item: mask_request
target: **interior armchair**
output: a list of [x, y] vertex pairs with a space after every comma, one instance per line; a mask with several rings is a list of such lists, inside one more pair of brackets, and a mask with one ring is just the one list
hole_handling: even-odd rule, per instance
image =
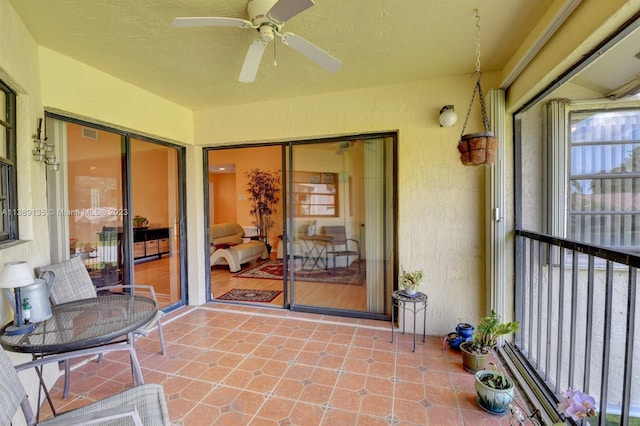
[[[36, 269], [41, 276], [51, 272], [56, 276], [50, 292], [50, 299], [53, 305], [77, 300], [95, 298], [98, 294], [89, 274], [80, 257], [76, 256], [65, 261]], [[158, 309], [156, 315], [144, 326], [134, 331], [134, 338], [148, 335], [156, 326], [158, 331], [162, 354], [166, 356], [166, 348], [161, 320], [164, 312]], [[134, 290], [137, 294], [149, 297], [156, 301], [155, 291], [153, 287], [148, 285], [116, 285], [99, 287], [99, 291], [112, 291]], [[65, 381], [63, 395], [64, 400], [68, 396], [70, 381], [70, 364], [68, 359], [65, 363]]]
[[132, 424], [137, 425], [170, 425], [170, 421], [164, 391], [161, 385], [155, 384], [146, 384], [135, 387], [81, 407], [64, 413], [46, 421], [38, 423], [30, 404], [28, 397], [16, 371], [4, 349], [0, 349], [0, 404], [2, 408], [0, 412], [0, 425], [10, 425], [20, 406], [28, 426], [41, 425], [87, 425], [91, 424], [112, 425]]
[[[349, 267], [353, 261], [358, 260], [358, 270], [361, 271], [361, 258], [360, 245], [359, 241], [351, 238], [347, 238], [345, 226], [324, 226], [324, 235], [331, 238], [330, 242], [327, 243], [327, 260], [334, 259], [332, 264], [334, 268], [337, 266], [337, 261], [339, 257], [345, 257], [345, 266]], [[329, 261], [327, 266], [331, 265]]]

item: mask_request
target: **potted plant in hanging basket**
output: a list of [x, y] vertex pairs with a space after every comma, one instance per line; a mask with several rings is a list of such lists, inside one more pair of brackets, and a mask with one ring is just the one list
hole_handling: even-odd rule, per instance
[[415, 270], [413, 271], [403, 271], [400, 276], [398, 282], [399, 286], [407, 296], [415, 296], [420, 285], [424, 278], [424, 272], [421, 270]]
[[[498, 141], [491, 130], [489, 120], [487, 116], [483, 93], [481, 83], [482, 74], [480, 68], [480, 17], [476, 9], [476, 68], [472, 76], [478, 75], [466, 117], [462, 130], [458, 148], [463, 165], [472, 165], [490, 164], [495, 161], [495, 157], [498, 146]], [[485, 131], [474, 133], [464, 134], [470, 114], [477, 93], [480, 103], [483, 127]]]
[[[473, 165], [490, 164], [495, 161], [496, 151], [498, 147], [498, 141], [491, 130], [485, 107], [483, 94], [481, 86], [481, 73], [477, 71], [479, 75], [475, 86], [466, 120], [463, 126], [462, 133], [458, 146], [458, 150], [460, 154], [461, 162], [465, 165]], [[476, 93], [478, 94], [481, 107], [482, 120], [485, 131], [475, 133], [465, 134], [464, 133]]]
[[503, 373], [499, 371], [495, 364], [491, 370], [484, 370], [478, 371], [475, 375], [475, 388], [477, 395], [477, 404], [486, 411], [495, 414], [501, 414], [505, 412], [509, 404], [514, 398], [515, 387], [513, 381]]
[[276, 206], [279, 201], [280, 187], [280, 176], [275, 172], [266, 171], [255, 168], [245, 174], [248, 179], [247, 186], [248, 198], [252, 203], [250, 214], [254, 216], [254, 225], [256, 225], [258, 235], [262, 236], [263, 240], [266, 245], [269, 253], [271, 249], [269, 242], [269, 231], [274, 224], [272, 217], [276, 212]]
[[519, 331], [519, 324], [517, 321], [505, 323], [501, 322], [499, 317], [493, 308], [490, 315], [481, 319], [478, 324], [471, 340], [462, 343], [460, 347], [462, 354], [463, 366], [468, 372], [475, 373], [485, 368], [487, 360], [491, 350], [496, 346], [498, 338], [503, 335], [514, 333]]

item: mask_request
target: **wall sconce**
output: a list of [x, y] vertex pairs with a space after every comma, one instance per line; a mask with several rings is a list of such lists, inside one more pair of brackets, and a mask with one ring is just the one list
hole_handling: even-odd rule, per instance
[[39, 117], [37, 132], [33, 136], [35, 147], [32, 152], [35, 160], [38, 161], [42, 161], [49, 166], [50, 170], [57, 171], [59, 168], [59, 164], [56, 160], [56, 157], [54, 149], [55, 147], [53, 143], [47, 143], [46, 130], [42, 132], [43, 119]]
[[451, 127], [456, 124], [458, 117], [454, 109], [454, 105], [446, 105], [441, 108], [440, 112], [439, 121], [441, 127]]

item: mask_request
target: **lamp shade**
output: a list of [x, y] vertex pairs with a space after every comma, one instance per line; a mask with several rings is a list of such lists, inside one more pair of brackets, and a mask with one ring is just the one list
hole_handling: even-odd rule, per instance
[[0, 288], [14, 288], [27, 286], [35, 283], [34, 275], [33, 272], [26, 261], [17, 261], [15, 262], [9, 262], [5, 264], [0, 275]]

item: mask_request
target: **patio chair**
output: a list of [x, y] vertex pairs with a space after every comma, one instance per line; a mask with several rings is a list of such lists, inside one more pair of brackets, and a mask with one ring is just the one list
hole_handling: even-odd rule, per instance
[[358, 270], [361, 271], [361, 260], [360, 245], [357, 240], [346, 237], [346, 233], [345, 226], [324, 226], [324, 235], [331, 238], [327, 248], [327, 257], [333, 259], [333, 267], [336, 268], [336, 257], [346, 257], [346, 267], [350, 266], [349, 258], [352, 257], [357, 258], [358, 264]]
[[135, 387], [73, 410], [62, 413], [51, 419], [37, 423], [26, 392], [12, 363], [4, 349], [0, 349], [0, 407], [0, 425], [10, 425], [20, 406], [28, 426], [43, 425], [88, 425], [98, 423], [102, 425], [120, 425], [124, 424], [147, 425], [170, 425], [168, 410], [164, 393], [163, 386], [156, 384], [146, 384]]
[[[36, 269], [39, 275], [44, 275], [51, 272], [56, 276], [49, 297], [52, 304], [59, 304], [72, 301], [97, 297], [98, 293], [80, 257], [76, 256], [62, 262], [42, 267]], [[157, 328], [162, 351], [162, 355], [166, 355], [166, 348], [161, 320], [164, 312], [159, 309], [156, 314], [144, 327], [134, 330], [134, 339], [140, 336], [148, 336], [155, 326]], [[156, 297], [154, 287], [147, 285], [120, 285], [99, 287], [100, 292], [107, 291], [132, 289], [138, 294], [147, 294], [156, 302]], [[65, 382], [63, 394], [64, 400], [68, 396], [70, 381], [70, 362], [65, 360]]]

